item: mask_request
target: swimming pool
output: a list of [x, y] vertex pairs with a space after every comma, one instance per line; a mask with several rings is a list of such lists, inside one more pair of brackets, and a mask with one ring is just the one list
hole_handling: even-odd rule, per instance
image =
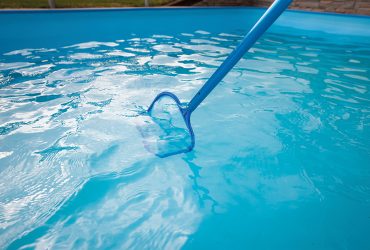
[[264, 11], [252, 8], [182, 9], [0, 12], [0, 43], [0, 247], [12, 249], [23, 247], [48, 248], [223, 249], [369, 249], [368, 233], [370, 229], [370, 29], [370, 18], [289, 11], [282, 16], [238, 64], [191, 117], [198, 143], [192, 152], [160, 159], [144, 149], [141, 137], [135, 125], [156, 94], [164, 90], [172, 91], [188, 101]]

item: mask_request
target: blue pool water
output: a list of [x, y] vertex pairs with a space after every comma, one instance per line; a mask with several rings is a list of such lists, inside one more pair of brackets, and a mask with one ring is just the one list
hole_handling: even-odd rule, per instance
[[197, 143], [193, 152], [160, 159], [146, 150], [136, 126], [144, 118], [140, 115], [159, 91], [170, 90], [187, 102], [234, 47], [262, 13], [262, 9], [204, 9], [103, 11], [23, 12], [0, 12], [0, 248], [83, 249], [370, 249], [370, 28], [370, 18], [315, 14], [289, 11], [285, 13], [238, 64], [192, 116]]

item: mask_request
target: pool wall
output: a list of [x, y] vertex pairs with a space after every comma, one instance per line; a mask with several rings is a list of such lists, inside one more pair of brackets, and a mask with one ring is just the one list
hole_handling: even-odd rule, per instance
[[[8, 23], [0, 27], [0, 53], [5, 53], [16, 49], [37, 48], [48, 48], [93, 40], [99, 37], [106, 41], [121, 39], [123, 35], [137, 34], [143, 37], [154, 34], [162, 34], [173, 35], [174, 30], [178, 30], [178, 33], [205, 29], [211, 32], [222, 32], [235, 30], [235, 27], [240, 27], [240, 23], [243, 23], [243, 33], [247, 31], [262, 14], [265, 9], [247, 7], [243, 8], [171, 8], [147, 9], [129, 9], [81, 10], [62, 10], [0, 11], [0, 23]], [[296, 34], [300, 30], [304, 33], [309, 30], [320, 36], [324, 35], [335, 40], [336, 43], [351, 40], [351, 36], [362, 37], [367, 40], [370, 35], [370, 18], [363, 16], [349, 16], [336, 14], [336, 19], [331, 18], [331, 15], [298, 11], [286, 11], [269, 30], [276, 32], [284, 32], [289, 28]], [[224, 13], [226, 9], [230, 14], [228, 20], [224, 22]], [[157, 15], [158, 10], [163, 15]], [[187, 17], [185, 23], [183, 16]], [[151, 20], [150, 24], [145, 20]], [[296, 21], [291, 22], [292, 18]]]

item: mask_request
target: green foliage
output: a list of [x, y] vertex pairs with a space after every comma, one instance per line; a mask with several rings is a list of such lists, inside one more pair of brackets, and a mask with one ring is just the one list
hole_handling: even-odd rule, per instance
[[[74, 8], [95, 7], [144, 7], [144, 0], [55, 0], [57, 8]], [[48, 8], [49, 6], [47, 0], [0, 0], [0, 8]], [[158, 6], [166, 4], [173, 0], [149, 0], [150, 6]]]

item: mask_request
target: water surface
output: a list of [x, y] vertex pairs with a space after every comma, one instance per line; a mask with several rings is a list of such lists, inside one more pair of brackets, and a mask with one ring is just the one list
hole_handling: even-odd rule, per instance
[[[368, 32], [360, 27], [370, 19], [288, 12], [267, 34], [265, 34], [191, 117], [197, 139], [193, 152], [160, 159], [146, 150], [136, 126], [143, 118], [142, 114], [156, 94], [165, 90], [174, 92], [186, 103], [242, 38], [251, 23], [262, 11], [251, 9], [198, 10], [118, 12], [77, 12], [33, 14], [5, 13], [0, 18], [11, 22], [1, 33], [0, 80], [0, 248], [44, 248], [184, 249], [369, 249], [368, 233], [370, 229], [370, 46]], [[18, 28], [20, 21], [30, 20], [43, 26], [31, 33], [13, 33], [9, 27]], [[330, 28], [334, 22], [352, 23], [353, 29], [343, 29], [343, 35], [331, 33], [339, 31]], [[74, 27], [63, 24], [63, 14], [75, 21]], [[166, 15], [175, 18], [172, 24], [159, 25]], [[119, 20], [105, 29], [103, 17]], [[137, 34], [130, 24], [135, 13], [138, 17]], [[294, 25], [310, 19], [320, 19], [301, 28]], [[144, 16], [153, 23], [149, 26], [139, 21]], [[16, 36], [24, 36], [24, 40], [6, 41]], [[48, 31], [49, 26], [66, 28]], [[230, 17], [230, 23], [225, 22], [219, 17]], [[93, 23], [88, 30], [82, 29], [89, 22]], [[287, 18], [296, 21], [287, 26]], [[36, 22], [44, 18], [51, 22]], [[209, 18], [200, 22], [207, 13]], [[160, 21], [148, 17], [157, 16]], [[90, 19], [81, 18], [88, 14]]]

